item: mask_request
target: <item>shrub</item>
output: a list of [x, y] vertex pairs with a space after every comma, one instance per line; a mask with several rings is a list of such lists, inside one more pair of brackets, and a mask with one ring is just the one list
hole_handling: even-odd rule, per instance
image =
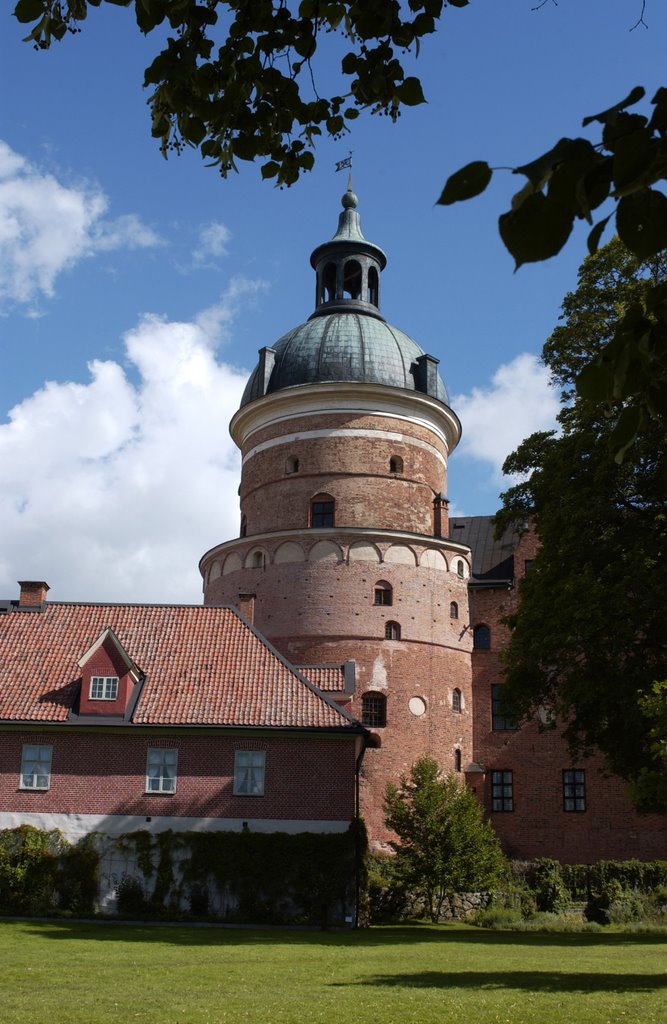
[[567, 908], [571, 903], [570, 893], [563, 879], [560, 862], [550, 859], [543, 859], [535, 862], [532, 878], [532, 889], [535, 895], [536, 907], [539, 912], [546, 912], [557, 913]]
[[149, 905], [143, 885], [137, 878], [124, 874], [119, 881], [115, 891], [117, 902], [117, 913], [123, 917], [145, 917], [149, 909]]
[[509, 929], [515, 929], [520, 925], [523, 920], [522, 914], [519, 909], [508, 907], [493, 906], [479, 911], [468, 919], [470, 923], [478, 927], [498, 930]]

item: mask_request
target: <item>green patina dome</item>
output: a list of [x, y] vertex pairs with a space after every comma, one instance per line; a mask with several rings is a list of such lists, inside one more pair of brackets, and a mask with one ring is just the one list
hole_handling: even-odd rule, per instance
[[436, 368], [438, 360], [430, 356], [409, 336], [386, 322], [379, 310], [379, 291], [380, 275], [386, 263], [386, 256], [380, 248], [364, 238], [356, 208], [358, 202], [350, 181], [342, 201], [343, 208], [336, 233], [331, 240], [317, 247], [310, 258], [318, 280], [316, 309], [307, 322], [291, 330], [270, 347], [260, 350], [260, 361], [250, 377], [242, 398], [241, 406], [272, 393], [300, 386], [331, 382], [374, 384], [422, 392], [446, 405], [449, 401], [446, 387]]
[[[315, 317], [288, 332], [272, 346], [276, 358], [265, 389], [260, 386], [260, 366], [256, 368], [248, 382], [241, 402], [242, 406], [266, 394], [302, 385], [337, 382], [353, 382], [379, 384], [398, 388], [423, 391], [419, 384], [418, 359], [425, 354], [418, 344], [406, 334], [375, 316], [351, 311], [331, 313]], [[437, 373], [434, 398], [449, 406], [447, 390], [441, 377]]]

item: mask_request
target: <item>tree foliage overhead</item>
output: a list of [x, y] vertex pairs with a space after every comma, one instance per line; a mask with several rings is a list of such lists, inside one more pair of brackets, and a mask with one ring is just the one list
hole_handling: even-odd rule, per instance
[[667, 694], [653, 685], [667, 678], [667, 434], [664, 419], [647, 417], [639, 426], [630, 459], [615, 459], [625, 407], [619, 400], [610, 412], [599, 402], [575, 390], [583, 366], [603, 352], [628, 310], [643, 302], [667, 272], [667, 255], [640, 262], [617, 238], [583, 263], [577, 289], [564, 299], [562, 321], [544, 347], [543, 357], [564, 397], [559, 419], [562, 433], [535, 433], [507, 459], [504, 472], [526, 474], [528, 478], [503, 494], [504, 506], [496, 521], [500, 528], [532, 521], [542, 542], [531, 573], [526, 576], [517, 613], [509, 619], [513, 631], [506, 655], [507, 700], [516, 714], [531, 715], [541, 706], [552, 709], [556, 718], [566, 721], [565, 734], [575, 753], [596, 747], [603, 751], [612, 770], [633, 783], [640, 806], [667, 809], [667, 792], [660, 796], [656, 782], [661, 774], [660, 741], [667, 740], [655, 702]]
[[[240, 161], [262, 160], [261, 176], [289, 186], [314, 165], [313, 146], [323, 132], [337, 139], [363, 108], [397, 119], [403, 106], [412, 106], [425, 102], [419, 79], [405, 74], [404, 55], [419, 51], [420, 39], [434, 32], [445, 7], [466, 7], [469, 0], [300, 0], [291, 3], [286, 0], [19, 0], [14, 13], [20, 22], [33, 25], [28, 37], [38, 49], [46, 49], [69, 32], [78, 33], [90, 10], [103, 2], [134, 9], [138, 29], [147, 35], [165, 24], [170, 31], [167, 41], [145, 73], [144, 85], [151, 90], [152, 135], [159, 139], [163, 155], [193, 145], [225, 177]], [[317, 52], [325, 35], [336, 34], [343, 42], [341, 95], [321, 96], [318, 91]]]
[[391, 844], [396, 854], [397, 868], [410, 891], [422, 899], [432, 921], [439, 921], [447, 896], [455, 893], [485, 890], [496, 884], [506, 865], [496, 836], [491, 825], [483, 821], [482, 810], [473, 793], [452, 776], [441, 778], [437, 763], [429, 757], [423, 757], [413, 765], [409, 775], [401, 777], [399, 786], [388, 784], [385, 799], [385, 820], [387, 827], [397, 834], [399, 842]]

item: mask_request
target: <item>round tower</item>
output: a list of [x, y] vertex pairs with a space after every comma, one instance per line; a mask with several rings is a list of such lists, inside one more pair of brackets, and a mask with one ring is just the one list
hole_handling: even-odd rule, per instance
[[384, 839], [382, 802], [387, 781], [396, 781], [423, 753], [431, 754], [445, 770], [458, 771], [472, 760], [471, 639], [468, 611], [469, 548], [448, 539], [447, 462], [460, 437], [460, 422], [450, 407], [436, 357], [426, 354], [410, 337], [386, 322], [379, 309], [380, 280], [387, 258], [381, 249], [364, 238], [350, 182], [334, 238], [316, 248], [310, 258], [316, 277], [316, 308], [310, 318], [261, 352], [229, 430], [242, 453], [240, 537], [212, 548], [201, 559], [205, 604], [240, 604], [267, 638], [320, 686], [327, 674], [313, 667], [355, 664], [336, 699], [351, 701], [351, 711], [373, 731], [362, 769], [361, 804], [372, 841]]

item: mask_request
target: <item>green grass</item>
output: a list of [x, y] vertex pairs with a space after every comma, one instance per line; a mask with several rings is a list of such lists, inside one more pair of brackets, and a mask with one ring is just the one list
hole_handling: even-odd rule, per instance
[[119, 1024], [307, 1024], [320, 1021], [335, 1024], [370, 1021], [376, 1024], [565, 1024], [667, 1024], [667, 936], [612, 933], [547, 935], [484, 931], [466, 926], [387, 927], [355, 932], [335, 932], [142, 926], [24, 922], [0, 922], [0, 1020], [5, 1024]]

